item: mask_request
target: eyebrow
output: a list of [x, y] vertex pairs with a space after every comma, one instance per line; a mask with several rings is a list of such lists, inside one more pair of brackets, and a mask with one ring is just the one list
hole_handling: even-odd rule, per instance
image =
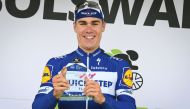
[[98, 20], [94, 20], [96, 21], [92, 21], [92, 23], [100, 23], [100, 21]]
[[[95, 21], [91, 21], [91, 23], [99, 23], [101, 21], [97, 20], [93, 20]], [[78, 21], [78, 23], [88, 23], [85, 21]]]
[[78, 21], [78, 23], [86, 23], [86, 21]]

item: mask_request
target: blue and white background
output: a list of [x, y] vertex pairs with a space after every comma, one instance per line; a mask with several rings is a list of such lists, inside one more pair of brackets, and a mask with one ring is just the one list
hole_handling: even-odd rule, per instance
[[[156, 20], [155, 25], [151, 26], [145, 26], [144, 24], [154, 0], [144, 0], [137, 22], [135, 25], [124, 24], [121, 3], [114, 23], [108, 23], [106, 30], [103, 34], [101, 46], [105, 51], [109, 51], [115, 48], [122, 50], [124, 52], [127, 50], [133, 50], [138, 53], [139, 57], [133, 64], [139, 67], [138, 71], [143, 77], [144, 82], [142, 87], [138, 90], [133, 92], [136, 99], [137, 106], [142, 107], [146, 107], [149, 109], [189, 109], [190, 107], [189, 100], [190, 102], [190, 89], [189, 85], [190, 81], [190, 27], [184, 29], [182, 26], [183, 19], [184, 1], [190, 4], [187, 0], [163, 0], [161, 7], [159, 12], [166, 12], [166, 3], [163, 1], [173, 1], [180, 27], [176, 28], [169, 26], [168, 20]], [[77, 48], [77, 44], [76, 35], [73, 30], [73, 21], [68, 19], [64, 20], [52, 20], [43, 18], [45, 7], [45, 0], [40, 0], [40, 4], [36, 13], [30, 17], [26, 18], [19, 18], [12, 15], [7, 10], [7, 6], [5, 2], [11, 0], [0, 0], [0, 76], [0, 109], [31, 109], [31, 105], [36, 93], [37, 93], [40, 83], [43, 69], [46, 63], [51, 57], [60, 56], [71, 52]], [[67, 13], [73, 10], [74, 4], [69, 0], [54, 0], [54, 12]], [[32, 0], [15, 0], [16, 6], [20, 10], [26, 10]], [[135, 0], [127, 0], [131, 11]], [[104, 0], [108, 2], [110, 10], [114, 0]], [[186, 10], [189, 12], [188, 16], [190, 16], [189, 10]]]

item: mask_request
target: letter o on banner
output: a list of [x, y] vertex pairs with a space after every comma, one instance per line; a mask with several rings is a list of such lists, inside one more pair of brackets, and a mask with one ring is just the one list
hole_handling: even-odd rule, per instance
[[30, 0], [30, 2], [28, 8], [24, 10], [19, 10], [21, 9], [17, 8], [16, 4], [16, 0], [7, 0], [5, 1], [5, 5], [7, 9], [7, 10], [9, 13], [10, 14], [15, 17], [20, 18], [27, 18], [31, 17], [38, 11], [40, 4], [40, 0]]

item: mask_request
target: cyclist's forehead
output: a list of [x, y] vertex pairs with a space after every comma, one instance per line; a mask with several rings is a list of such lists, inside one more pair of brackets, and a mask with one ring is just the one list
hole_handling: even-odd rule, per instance
[[102, 22], [102, 20], [97, 18], [91, 17], [84, 17], [86, 18], [82, 18], [78, 20], [77, 19], [77, 23], [91, 23]]

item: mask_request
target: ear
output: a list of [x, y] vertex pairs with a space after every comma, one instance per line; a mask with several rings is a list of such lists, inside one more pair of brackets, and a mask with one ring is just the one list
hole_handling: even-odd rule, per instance
[[76, 33], [76, 22], [74, 20], [73, 24], [73, 28]]
[[102, 32], [106, 31], [105, 30], [106, 24], [104, 20], [102, 23]]

